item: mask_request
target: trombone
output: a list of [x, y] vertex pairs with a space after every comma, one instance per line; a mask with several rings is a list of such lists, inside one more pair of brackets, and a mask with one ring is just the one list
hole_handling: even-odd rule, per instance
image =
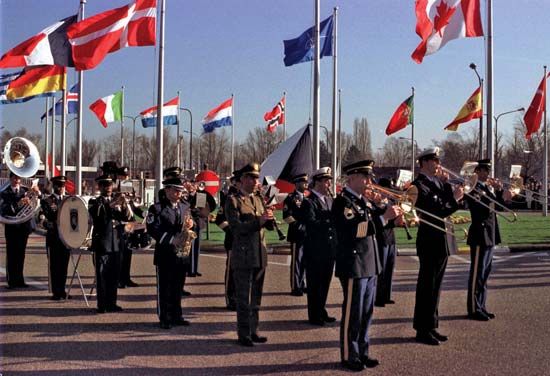
[[[510, 190], [516, 195], [527, 199], [527, 193], [531, 193], [531, 199], [536, 202], [540, 204], [544, 205], [547, 195], [542, 194], [538, 192], [525, 188], [524, 182], [522, 177], [518, 176], [513, 176], [510, 181], [502, 181], [503, 184], [509, 187]], [[525, 194], [520, 193], [524, 189]]]

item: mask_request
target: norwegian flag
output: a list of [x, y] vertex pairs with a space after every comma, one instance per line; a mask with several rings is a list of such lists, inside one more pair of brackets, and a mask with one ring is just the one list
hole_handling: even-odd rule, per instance
[[285, 123], [285, 98], [284, 96], [271, 111], [264, 114], [264, 119], [267, 123], [267, 131], [271, 133], [276, 131], [277, 126]]

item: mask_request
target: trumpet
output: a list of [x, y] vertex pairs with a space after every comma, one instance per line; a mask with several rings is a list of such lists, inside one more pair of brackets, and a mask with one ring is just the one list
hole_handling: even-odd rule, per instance
[[[279, 237], [279, 240], [284, 240], [287, 238], [284, 234], [280, 229], [277, 222], [276, 218], [272, 218], [271, 222]], [[264, 213], [268, 209], [266, 205], [264, 196], [263, 196], [259, 190], [257, 190], [256, 193], [260, 199], [261, 202], [264, 210]]]

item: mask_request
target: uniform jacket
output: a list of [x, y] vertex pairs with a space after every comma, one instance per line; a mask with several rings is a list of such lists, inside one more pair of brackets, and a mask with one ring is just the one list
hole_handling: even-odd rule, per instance
[[[0, 193], [0, 211], [3, 216], [15, 216], [20, 209], [18, 206], [19, 201], [23, 198], [28, 191], [28, 188], [21, 186], [19, 188], [19, 192], [16, 194], [12, 189], [10, 185]], [[6, 229], [30, 233], [32, 229], [31, 228], [31, 220], [18, 224], [11, 224], [7, 225]]]
[[88, 209], [93, 225], [91, 250], [99, 255], [114, 252], [119, 252], [121, 247], [121, 240], [123, 229], [121, 222], [131, 220], [131, 215], [129, 210], [117, 210], [111, 208], [106, 196], [99, 196], [90, 200], [88, 205]]
[[[383, 222], [380, 217], [383, 213], [378, 213], [381, 215], [374, 215], [373, 218], [375, 226], [376, 232], [376, 237], [379, 247], [391, 245], [396, 244], [394, 231], [395, 225], [394, 220], [386, 221], [386, 223]], [[381, 209], [385, 211], [385, 208]]]
[[328, 260], [333, 260], [336, 256], [338, 241], [331, 208], [324, 205], [318, 195], [312, 192], [308, 198], [304, 199], [301, 206], [301, 220], [304, 224], [306, 229], [305, 233], [304, 252], [308, 265], [318, 262], [322, 263]]
[[224, 244], [224, 248], [227, 250], [231, 250], [233, 241], [233, 237], [225, 211], [225, 207], [228, 197], [238, 192], [235, 187], [230, 187], [228, 193], [220, 192], [220, 206], [216, 215], [215, 224], [221, 228], [225, 233]]
[[[419, 174], [412, 184], [418, 188], [418, 197], [415, 206], [420, 209], [433, 214], [439, 217], [444, 218], [455, 212], [458, 208], [458, 204], [453, 195], [452, 186], [448, 183], [443, 183], [436, 177], [434, 177], [435, 182], [423, 174]], [[445, 233], [425, 223], [420, 222], [417, 237], [417, 252], [421, 252], [422, 249], [429, 248], [436, 252], [442, 252], [449, 254]], [[444, 222], [427, 215], [417, 212], [418, 216], [423, 220], [442, 228], [446, 228]]]
[[[469, 196], [466, 195], [467, 204], [471, 214], [472, 222], [469, 229], [468, 234], [467, 244], [473, 246], [492, 246], [501, 242], [498, 222], [496, 218], [496, 214], [492, 213], [489, 209], [479, 203]], [[500, 204], [504, 205], [503, 195], [503, 191], [497, 191], [496, 195], [489, 189], [487, 185], [478, 182], [475, 189], [470, 194], [475, 196], [488, 206], [490, 203], [488, 197], [499, 202]], [[493, 244], [492, 234], [493, 230], [493, 219], [495, 226], [495, 244]], [[484, 192], [485, 195], [480, 194], [479, 191]]]
[[228, 197], [225, 208], [225, 211], [230, 228], [233, 234], [233, 242], [231, 256], [231, 264], [234, 269], [266, 268], [267, 264], [267, 253], [264, 235], [264, 229], [260, 225], [259, 219], [264, 212], [264, 208], [261, 197], [257, 195], [246, 195], [242, 192], [239, 192], [232, 196]]
[[191, 214], [189, 204], [179, 201], [175, 207], [167, 200], [153, 204], [149, 209], [147, 217], [147, 231], [156, 241], [154, 257], [154, 265], [158, 265], [179, 262], [189, 262], [189, 259], [185, 260], [176, 255], [177, 249], [172, 243], [174, 236], [183, 230], [183, 223], [187, 216]]
[[288, 223], [289, 223], [287, 237], [288, 241], [294, 243], [300, 243], [304, 241], [305, 235], [305, 227], [304, 223], [300, 220], [301, 216], [300, 213], [302, 204], [304, 200], [304, 195], [296, 191], [294, 191], [287, 196], [284, 201], [283, 212], [283, 220]]
[[58, 211], [62, 201], [63, 201], [63, 196], [52, 194], [47, 197], [41, 201], [41, 206], [42, 212], [45, 218], [45, 226], [47, 231], [46, 238], [46, 242], [49, 247], [58, 249], [59, 248], [66, 248], [62, 241], [60, 240], [58, 230]]
[[[346, 188], [335, 198], [332, 208], [332, 212], [337, 233], [338, 243], [336, 262], [336, 276], [342, 278], [360, 278], [376, 276], [380, 272], [381, 266], [375, 238], [375, 228], [372, 216], [373, 207], [363, 199], [356, 196]], [[360, 226], [365, 228], [365, 234], [358, 234], [358, 230]]]

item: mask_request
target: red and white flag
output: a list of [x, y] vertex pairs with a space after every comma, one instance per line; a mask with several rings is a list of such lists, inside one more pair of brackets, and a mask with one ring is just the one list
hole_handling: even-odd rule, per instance
[[285, 97], [283, 97], [271, 111], [264, 114], [264, 119], [267, 123], [267, 131], [271, 133], [276, 131], [277, 126], [285, 123]]
[[539, 85], [531, 103], [524, 116], [524, 121], [526, 128], [526, 139], [530, 139], [532, 134], [537, 132], [540, 127], [543, 114], [545, 109], [546, 99], [546, 81], [550, 74], [543, 77]]
[[410, 57], [415, 61], [420, 64], [424, 57], [436, 52], [451, 40], [460, 38], [475, 37], [483, 36], [480, 7], [480, 0], [416, 0], [415, 5], [415, 10], [417, 19], [416, 32], [422, 40]]
[[68, 29], [67, 33], [72, 49], [72, 55], [76, 70], [89, 70], [100, 64], [107, 54], [126, 47], [155, 45], [156, 33], [156, 0], [136, 0], [135, 2], [120, 8], [110, 10], [85, 19], [73, 25]]

